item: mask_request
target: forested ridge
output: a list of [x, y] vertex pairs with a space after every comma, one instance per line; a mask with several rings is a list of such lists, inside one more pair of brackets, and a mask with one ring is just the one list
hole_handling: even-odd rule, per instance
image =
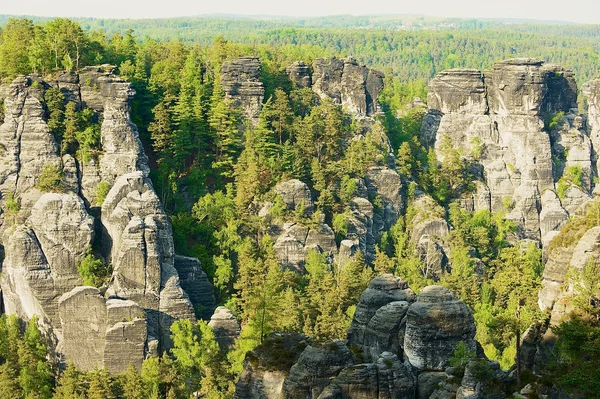
[[[273, 332], [303, 333], [320, 342], [345, 338], [361, 294], [375, 275], [388, 272], [403, 277], [415, 291], [434, 283], [448, 287], [471, 308], [477, 327], [477, 339], [488, 357], [498, 361], [504, 370], [513, 367], [521, 336], [533, 322], [545, 320], [536, 303], [543, 269], [542, 252], [535, 244], [519, 249], [509, 241], [516, 228], [503, 212], [467, 212], [455, 201], [473, 190], [474, 169], [464, 153], [441, 141], [442, 161], [419, 140], [424, 108], [405, 106], [416, 97], [427, 98], [427, 81], [443, 69], [462, 67], [485, 69], [502, 58], [537, 57], [571, 68], [581, 83], [596, 76], [598, 69], [598, 30], [592, 27], [514, 25], [510, 30], [490, 22], [473, 29], [405, 32], [379, 29], [357, 30], [323, 27], [272, 27], [283, 22], [209, 20], [175, 21], [171, 23], [149, 22], [90, 21], [9, 19], [0, 31], [0, 75], [6, 83], [20, 74], [38, 74], [47, 78], [93, 65], [110, 64], [135, 88], [131, 115], [150, 161], [152, 183], [171, 221], [177, 252], [198, 258], [214, 286], [217, 302], [234, 311], [242, 325], [241, 335], [230, 350], [221, 349], [206, 321], [178, 321], [171, 328], [174, 348], [159, 358], [147, 358], [140, 371], [132, 367], [123, 375], [112, 376], [104, 370], [80, 371], [71, 365], [62, 370], [52, 353], [52, 346], [37, 329], [37, 318], [25, 323], [5, 314], [0, 317], [0, 398], [188, 398], [193, 394], [208, 398], [231, 398], [246, 354], [262, 343]], [[332, 227], [338, 244], [348, 232], [354, 197], [362, 188], [357, 185], [370, 167], [393, 165], [402, 177], [407, 210], [376, 244], [376, 258], [367, 260], [359, 251], [343, 268], [316, 251], [308, 252], [304, 275], [280, 267], [265, 218], [257, 212], [268, 201], [268, 219], [314, 228], [324, 223]], [[284, 70], [293, 62], [331, 56], [348, 56], [387, 73], [380, 98], [381, 112], [372, 120], [358, 117], [292, 82]], [[592, 262], [574, 280], [590, 280], [576, 298], [578, 317], [557, 329], [558, 347], [548, 382], [595, 397], [599, 335], [597, 303], [600, 287], [593, 277], [598, 266]], [[102, 153], [98, 122], [88, 109], [78, 109], [58, 88], [45, 90], [46, 121], [63, 154], [70, 154], [82, 163]], [[248, 122], [224, 95], [220, 72], [225, 62], [243, 56], [259, 56], [266, 99], [254, 123]], [[452, 270], [438, 279], [431, 276], [409, 235], [423, 214], [436, 215], [450, 222]], [[281, 197], [272, 191], [277, 183], [294, 178], [307, 184], [314, 199], [314, 209], [287, 209]], [[111, 270], [91, 253], [81, 262], [80, 272], [87, 285], [102, 286]], [[45, 192], [62, 192], [65, 181], [62, 171], [45, 167], [38, 188]], [[597, 201], [568, 226], [592, 225], [599, 214]], [[19, 211], [19, 199], [7, 198], [7, 218]], [[476, 355], [458, 349], [456, 356], [459, 368]], [[471, 160], [479, 158], [482, 150], [475, 141], [467, 151]], [[109, 188], [98, 188], [97, 206], [101, 206]], [[423, 192], [433, 199], [429, 203], [416, 202]], [[369, 198], [374, 207], [383, 207], [381, 198]], [[524, 381], [535, 380], [533, 375], [524, 374]]]

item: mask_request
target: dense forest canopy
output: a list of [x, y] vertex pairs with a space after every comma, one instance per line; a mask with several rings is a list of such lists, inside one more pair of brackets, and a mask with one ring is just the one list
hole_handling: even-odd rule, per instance
[[[122, 37], [131, 29], [136, 41], [141, 42], [150, 39], [165, 42], [176, 40], [184, 43], [208, 45], [221, 35], [227, 40], [253, 47], [263, 44], [280, 48], [287, 52], [297, 51], [297, 59], [304, 53], [352, 56], [369, 66], [393, 73], [403, 81], [419, 79], [427, 80], [444, 69], [460, 67], [487, 69], [496, 61], [513, 57], [531, 57], [562, 65], [574, 71], [579, 85], [595, 77], [598, 72], [598, 61], [600, 26], [513, 21], [447, 19], [411, 16], [387, 17], [382, 16], [358, 17], [346, 16], [303, 19], [278, 17], [260, 18], [243, 18], [232, 16], [196, 17], [146, 20], [74, 19], [88, 33], [101, 31], [107, 38], [119, 33]], [[9, 17], [0, 15], [0, 27], [8, 22]], [[47, 22], [50, 18], [32, 18], [36, 22]]]

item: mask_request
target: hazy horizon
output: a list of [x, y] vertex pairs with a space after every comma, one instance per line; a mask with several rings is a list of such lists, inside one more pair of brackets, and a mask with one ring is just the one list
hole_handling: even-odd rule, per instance
[[345, 15], [360, 16], [420, 16], [450, 18], [507, 19], [600, 24], [600, 5], [593, 0], [572, 0], [567, 7], [554, 6], [552, 1], [544, 0], [505, 0], [501, 2], [484, 4], [476, 0], [458, 0], [451, 2], [440, 0], [431, 0], [427, 2], [405, 4], [401, 1], [393, 4], [383, 0], [374, 0], [369, 2], [353, 0], [334, 0], [326, 2], [315, 0], [291, 3], [266, 0], [245, 1], [241, 0], [230, 0], [226, 3], [201, 1], [193, 3], [185, 0], [172, 0], [168, 2], [153, 0], [148, 1], [132, 0], [124, 2], [119, 0], [105, 0], [102, 4], [72, 0], [31, 0], [26, 2], [11, 0], [0, 0], [0, 14], [20, 16], [88, 18], [121, 19], [147, 19], [189, 17], [200, 17], [216, 15], [271, 18], [284, 17], [308, 18]]

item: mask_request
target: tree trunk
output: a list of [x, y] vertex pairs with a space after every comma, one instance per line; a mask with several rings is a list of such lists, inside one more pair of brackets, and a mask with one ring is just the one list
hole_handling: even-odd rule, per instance
[[520, 301], [518, 301], [517, 304], [516, 317], [517, 321], [516, 332], [516, 356], [515, 360], [516, 366], [516, 376], [517, 388], [520, 389], [521, 385], [521, 361], [520, 356], [521, 352], [521, 348], [520, 317]]

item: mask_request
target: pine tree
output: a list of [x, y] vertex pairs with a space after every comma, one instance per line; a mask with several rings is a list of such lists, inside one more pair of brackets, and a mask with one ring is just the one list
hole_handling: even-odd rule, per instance
[[142, 378], [135, 367], [130, 363], [127, 370], [122, 376], [123, 399], [147, 399], [148, 397], [147, 391], [145, 390], [144, 383]]
[[104, 369], [99, 369], [96, 367], [93, 371], [89, 373], [89, 388], [87, 394], [87, 399], [117, 399], [112, 389], [112, 378], [108, 372]]
[[86, 387], [84, 381], [84, 374], [79, 371], [71, 362], [61, 374], [54, 394], [52, 398], [55, 399], [81, 399], [85, 398]]

